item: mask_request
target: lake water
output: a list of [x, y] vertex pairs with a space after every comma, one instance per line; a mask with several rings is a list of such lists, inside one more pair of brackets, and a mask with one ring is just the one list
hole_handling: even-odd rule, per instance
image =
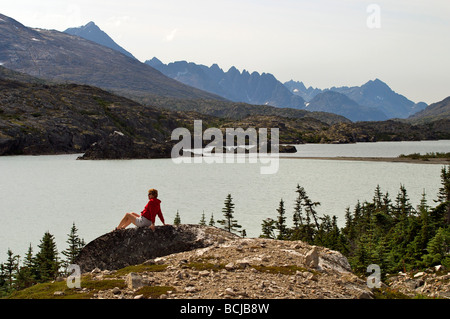
[[[48, 231], [54, 235], [59, 253], [67, 247], [66, 240], [73, 222], [77, 226], [79, 235], [88, 242], [114, 229], [127, 211], [141, 212], [147, 201], [147, 189], [157, 187], [162, 204], [162, 210], [167, 223], [172, 223], [178, 209], [182, 223], [199, 223], [203, 211], [208, 222], [213, 212], [215, 220], [222, 219], [222, 207], [227, 194], [231, 194], [235, 205], [235, 217], [246, 230], [249, 237], [260, 236], [262, 220], [269, 217], [275, 218], [280, 199], [284, 199], [288, 222], [291, 224], [297, 184], [303, 186], [312, 200], [322, 202], [318, 209], [319, 214], [336, 215], [342, 227], [346, 207], [353, 208], [357, 201], [371, 200], [377, 185], [394, 200], [401, 184], [405, 185], [413, 205], [418, 206], [423, 190], [432, 206], [440, 185], [440, 164], [421, 164], [280, 158], [278, 173], [270, 175], [260, 175], [261, 164], [241, 163], [227, 164], [174, 164], [171, 159], [92, 161], [76, 161], [77, 155], [59, 155], [55, 156], [14, 156], [0, 157], [0, 262], [6, 261], [8, 248], [23, 257], [31, 243], [35, 254], [44, 233]], [[299, 153], [282, 156], [331, 156], [389, 157], [401, 154], [450, 151], [450, 141], [364, 143], [335, 145], [299, 145]]]

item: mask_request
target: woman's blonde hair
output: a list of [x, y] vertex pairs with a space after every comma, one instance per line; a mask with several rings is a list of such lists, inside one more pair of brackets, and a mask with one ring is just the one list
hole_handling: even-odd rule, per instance
[[148, 194], [154, 196], [156, 199], [158, 196], [158, 191], [155, 189], [150, 189], [148, 192]]

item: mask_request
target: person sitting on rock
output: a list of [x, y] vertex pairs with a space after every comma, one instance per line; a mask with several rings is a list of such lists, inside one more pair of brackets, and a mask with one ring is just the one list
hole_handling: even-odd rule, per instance
[[133, 212], [124, 214], [125, 215], [119, 224], [115, 229], [123, 229], [132, 223], [138, 227], [144, 227], [149, 226], [154, 232], [155, 228], [155, 219], [157, 215], [162, 223], [166, 226], [161, 210], [160, 205], [161, 201], [157, 198], [158, 196], [158, 191], [155, 189], [150, 189], [148, 192], [148, 196], [149, 200], [143, 211], [139, 214]]

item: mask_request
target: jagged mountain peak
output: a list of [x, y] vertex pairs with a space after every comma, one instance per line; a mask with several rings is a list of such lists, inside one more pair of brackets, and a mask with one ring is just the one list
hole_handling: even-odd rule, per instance
[[225, 73], [216, 63], [209, 67], [200, 64], [175, 62], [166, 64], [161, 64], [155, 65], [151, 60], [144, 62], [154, 67], [165, 75], [183, 83], [221, 96], [234, 102], [241, 102], [258, 105], [269, 105], [279, 107], [287, 107], [299, 109], [304, 109], [304, 100], [299, 96], [294, 95], [280, 82], [271, 73], [258, 73], [256, 70], [251, 73], [245, 69], [241, 72], [235, 66], [231, 66]]
[[131, 58], [135, 59], [135, 57], [129, 52], [119, 45], [107, 34], [102, 30], [92, 20], [85, 25], [79, 27], [69, 28], [64, 31], [64, 33], [79, 36], [83, 38], [97, 43], [115, 50]]
[[152, 58], [152, 59], [145, 61], [145, 63], [153, 67], [164, 64], [162, 62], [162, 61], [155, 57]]
[[377, 78], [374, 80], [370, 80], [361, 86], [363, 88], [370, 88], [374, 89], [390, 91], [393, 92], [393, 91], [386, 83], [381, 80]]

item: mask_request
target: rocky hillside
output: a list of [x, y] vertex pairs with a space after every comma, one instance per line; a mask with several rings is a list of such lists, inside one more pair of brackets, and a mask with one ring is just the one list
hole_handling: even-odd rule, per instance
[[129, 136], [135, 141], [152, 141], [157, 144], [161, 144], [169, 137], [172, 130], [179, 126], [175, 116], [152, 107], [145, 107], [135, 102], [94, 87], [72, 84], [49, 85], [45, 84], [19, 82], [2, 78], [0, 73], [0, 155], [29, 154], [82, 153], [94, 143], [117, 131]]
[[428, 107], [421, 111], [415, 114], [408, 118], [408, 121], [415, 123], [426, 123], [444, 119], [450, 119], [450, 96], [443, 100], [429, 105]]

